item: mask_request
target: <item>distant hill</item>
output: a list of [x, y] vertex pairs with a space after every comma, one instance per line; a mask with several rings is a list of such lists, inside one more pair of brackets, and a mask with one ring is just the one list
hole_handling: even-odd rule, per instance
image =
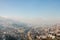
[[7, 27], [12, 28], [27, 28], [29, 26], [25, 23], [24, 23], [17, 21], [10, 19], [2, 17], [0, 17], [0, 29], [7, 28]]

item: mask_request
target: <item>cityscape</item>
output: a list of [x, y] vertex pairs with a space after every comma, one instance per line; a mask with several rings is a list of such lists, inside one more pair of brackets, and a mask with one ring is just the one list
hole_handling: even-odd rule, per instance
[[0, 0], [0, 40], [60, 40], [60, 0]]
[[35, 25], [23, 23], [20, 23], [20, 22], [8, 19], [5, 18], [5, 19], [2, 17], [0, 17], [0, 40], [60, 40], [60, 23], [51, 24], [47, 24]]

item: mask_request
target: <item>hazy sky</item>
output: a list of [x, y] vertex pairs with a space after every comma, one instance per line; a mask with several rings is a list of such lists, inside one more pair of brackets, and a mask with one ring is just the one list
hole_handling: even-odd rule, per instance
[[59, 18], [60, 16], [60, 0], [0, 0], [0, 16], [15, 16], [29, 18], [36, 18], [40, 17], [45, 18], [52, 18], [50, 17], [55, 18]]

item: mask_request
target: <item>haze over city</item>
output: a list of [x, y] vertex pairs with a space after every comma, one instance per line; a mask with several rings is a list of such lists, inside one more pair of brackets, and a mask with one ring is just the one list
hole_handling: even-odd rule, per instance
[[60, 40], [60, 0], [0, 0], [0, 40]]

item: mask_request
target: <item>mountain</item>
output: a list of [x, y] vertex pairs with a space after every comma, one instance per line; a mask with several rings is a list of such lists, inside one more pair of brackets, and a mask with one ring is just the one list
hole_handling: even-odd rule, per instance
[[8, 27], [9, 28], [27, 28], [29, 26], [25, 23], [24, 23], [17, 21], [10, 19], [2, 17], [0, 17], [0, 29], [3, 29]]

